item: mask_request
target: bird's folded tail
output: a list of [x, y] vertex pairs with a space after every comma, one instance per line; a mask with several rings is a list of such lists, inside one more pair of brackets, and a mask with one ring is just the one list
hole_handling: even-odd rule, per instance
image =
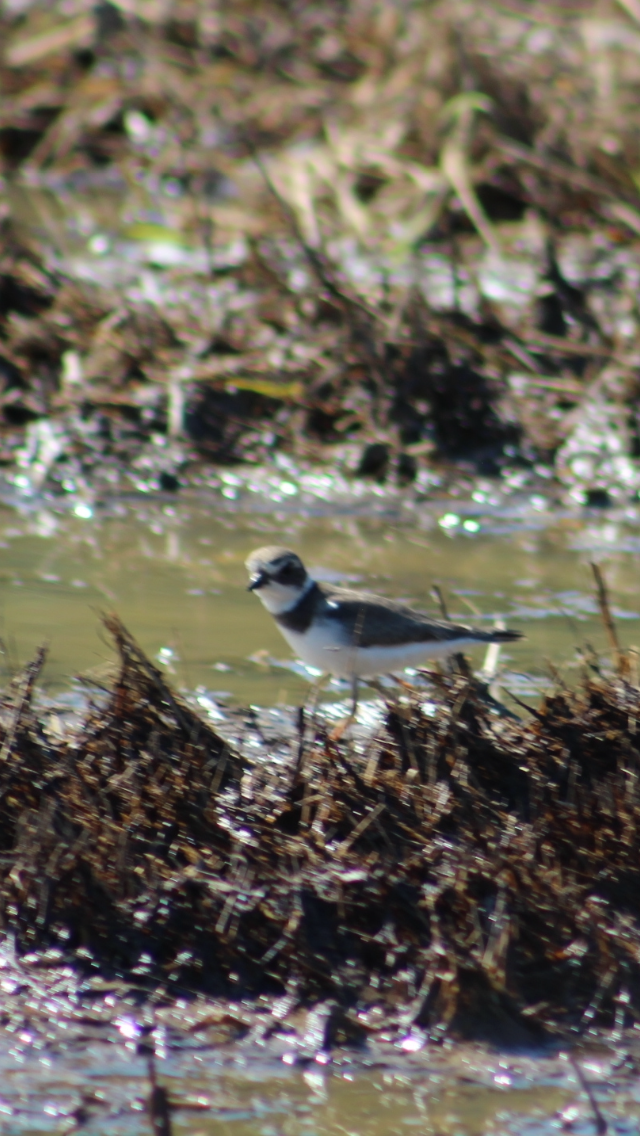
[[503, 643], [515, 641], [523, 638], [523, 633], [518, 631], [505, 629], [496, 629], [485, 634], [485, 640], [494, 643]]

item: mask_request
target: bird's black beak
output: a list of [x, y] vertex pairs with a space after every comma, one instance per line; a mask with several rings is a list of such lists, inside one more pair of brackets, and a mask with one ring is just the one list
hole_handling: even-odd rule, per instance
[[251, 580], [246, 590], [253, 591], [258, 590], [268, 582], [269, 578], [267, 573], [263, 571], [259, 571]]

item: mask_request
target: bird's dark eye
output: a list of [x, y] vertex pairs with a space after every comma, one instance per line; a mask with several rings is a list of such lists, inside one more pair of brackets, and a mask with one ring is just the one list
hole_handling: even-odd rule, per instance
[[280, 567], [277, 573], [277, 580], [284, 585], [295, 586], [299, 586], [304, 576], [304, 570], [301, 577], [301, 567], [299, 563], [294, 560], [284, 562]]

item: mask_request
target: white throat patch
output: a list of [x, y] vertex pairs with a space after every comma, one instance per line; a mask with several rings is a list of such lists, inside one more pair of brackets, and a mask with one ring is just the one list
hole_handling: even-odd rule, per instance
[[313, 585], [314, 581], [309, 576], [302, 587], [279, 584], [273, 580], [257, 590], [257, 594], [265, 607], [271, 614], [276, 615], [282, 614], [294, 608], [301, 599]]

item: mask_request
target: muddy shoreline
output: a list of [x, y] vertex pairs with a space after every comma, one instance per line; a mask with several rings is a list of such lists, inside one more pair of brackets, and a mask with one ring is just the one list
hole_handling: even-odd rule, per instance
[[72, 14], [37, 2], [19, 5], [1, 17], [6, 50], [2, 73], [0, 287], [0, 460], [16, 487], [83, 498], [123, 490], [175, 492], [216, 468], [268, 464], [275, 454], [390, 486], [446, 486], [471, 473], [528, 484], [543, 476], [565, 501], [603, 507], [635, 499], [639, 488], [637, 250], [640, 204], [636, 182], [634, 8], [623, 4], [532, 5], [405, 4], [377, 15], [334, 4], [302, 21], [274, 5], [219, 14], [212, 25], [203, 5], [94, 6], [77, 0]]
[[115, 617], [106, 620], [120, 654], [120, 673], [72, 734], [52, 733], [31, 705], [42, 656], [15, 682], [5, 702], [2, 919], [19, 952], [60, 950], [87, 974], [133, 982], [155, 998], [200, 990], [216, 997], [278, 1001], [285, 1017], [305, 1006], [323, 1006], [325, 1043], [361, 1042], [384, 1029], [397, 1038], [415, 1028], [423, 1038], [451, 1035], [522, 1045], [576, 1039], [593, 1026], [632, 1026], [636, 1012], [634, 881], [636, 828], [634, 711], [638, 698], [635, 656], [615, 646], [617, 675], [603, 676], [596, 658], [588, 658], [582, 688], [559, 688], [522, 721], [499, 703], [468, 670], [433, 676], [435, 702], [417, 691], [389, 695], [383, 723], [368, 736], [336, 740], [321, 718], [308, 722], [302, 710], [284, 736], [252, 714], [235, 722], [236, 740], [231, 743], [174, 694]]
[[[137, 1124], [136, 1113], [151, 1107], [150, 1057], [176, 1123], [190, 1117], [237, 1123], [282, 1109], [321, 1116], [334, 1096], [369, 1125], [357, 1092], [391, 1100], [407, 1117], [429, 1095], [425, 1124], [457, 1116], [470, 1130], [496, 1110], [519, 1133], [544, 1120], [572, 1128], [635, 1116], [637, 1069], [636, 761], [637, 655], [619, 649], [613, 624], [609, 625], [615, 668], [589, 655], [580, 688], [559, 687], [515, 719], [467, 669], [430, 677], [430, 690], [389, 690], [379, 724], [363, 724], [338, 741], [331, 738], [333, 718], [235, 711], [216, 730], [171, 688], [115, 618], [107, 624], [120, 652], [119, 670], [66, 729], [33, 699], [41, 657], [4, 694], [0, 719], [3, 849], [0, 886], [4, 938], [0, 953], [2, 1063], [9, 1080], [0, 1104], [10, 1123], [40, 1123], [41, 1109], [71, 1129], [100, 1122]], [[261, 1082], [261, 1098], [243, 1106], [247, 1077]], [[41, 1063], [57, 1069], [54, 1093]], [[29, 1105], [18, 1087], [29, 1078]]]
[[[282, 1067], [302, 1079], [303, 1100], [320, 1116], [322, 1107], [304, 1076], [319, 1076], [329, 1101], [345, 1082], [388, 1098], [396, 1075], [445, 1102], [459, 1083], [460, 1122], [473, 1132], [473, 1109], [501, 1109], [493, 1095], [509, 1082], [509, 1109], [589, 1122], [589, 1104], [563, 1054], [574, 1052], [608, 1117], [628, 1114], [634, 1091], [633, 913], [628, 913], [628, 854], [635, 872], [634, 706], [638, 700], [634, 650], [612, 661], [583, 649], [581, 674], [571, 670], [541, 704], [534, 687], [514, 690], [531, 709], [508, 700], [521, 722], [504, 721], [468, 676], [444, 675], [411, 692], [392, 689], [339, 745], [330, 741], [340, 708], [332, 703], [305, 725], [300, 769], [300, 719], [294, 707], [247, 711], [188, 690], [173, 692], [162, 650], [150, 660], [123, 632], [121, 665], [84, 684], [83, 706], [29, 692], [29, 675], [18, 676], [3, 698], [0, 743], [5, 769], [2, 830], [9, 839], [2, 861], [5, 938], [2, 958], [4, 1059], [13, 1079], [32, 1077], [33, 1099], [54, 1107], [40, 1058], [57, 1066], [66, 1082], [58, 1105], [101, 1122], [120, 1109], [133, 1125], [148, 1101], [147, 1056], [154, 1049], [180, 1125], [197, 1105], [201, 1119], [225, 1120], [225, 1100], [241, 1101], [243, 1075], [258, 1076], [265, 1099], [299, 1092], [279, 1083]], [[452, 538], [436, 519], [453, 515], [451, 503], [435, 507], [427, 555], [419, 550], [416, 571], [434, 573], [440, 543], [453, 560], [482, 546], [479, 534], [461, 532], [467, 501], [456, 504], [460, 535]], [[182, 555], [195, 566], [181, 587], [219, 580], [226, 538], [209, 524], [195, 529]], [[550, 989], [549, 966], [558, 981], [556, 1005], [523, 1004], [518, 969], [534, 943], [532, 990]], [[160, 550], [178, 518], [151, 504], [133, 523], [144, 544], [157, 530]], [[131, 1069], [117, 1085], [90, 1073], [98, 1098], [69, 1066], [78, 1051], [91, 1063]], [[239, 534], [235, 518], [227, 586], [237, 590], [243, 547], [256, 542], [253, 519]], [[353, 530], [337, 564], [376, 571], [372, 551]], [[58, 536], [42, 543], [30, 570], [57, 577], [62, 567], [46, 551], [70, 536], [66, 522]], [[303, 528], [302, 543], [333, 563], [329, 531]], [[69, 519], [81, 543], [101, 541], [99, 520]], [[635, 591], [630, 577], [616, 603], [621, 620], [633, 614]], [[279, 943], [285, 971], [252, 964]], [[593, 551], [596, 532], [614, 549], [601, 520], [582, 534], [582, 546]], [[229, 785], [215, 787], [222, 744], [230, 756]], [[48, 513], [35, 502], [23, 530], [37, 532]], [[194, 556], [200, 532], [217, 554], [201, 566]], [[528, 528], [520, 509], [509, 522], [501, 504], [493, 521]], [[635, 518], [614, 547], [636, 548]], [[6, 1096], [15, 1123], [29, 1112], [11, 1092]], [[202, 1056], [204, 1080], [195, 1088], [192, 1052]], [[63, 574], [68, 582], [87, 573], [80, 560]], [[494, 538], [517, 555], [521, 538]], [[406, 562], [407, 552], [386, 542], [387, 554]], [[424, 982], [446, 986], [431, 1003]], [[431, 976], [423, 966], [433, 948], [438, 969]], [[514, 569], [513, 580], [529, 569], [530, 552]], [[95, 620], [79, 593], [81, 622]], [[620, 965], [618, 989], [610, 979], [612, 958]], [[610, 565], [619, 588], [624, 579], [615, 556]], [[565, 563], [555, 586], [567, 587], [569, 571]], [[322, 905], [320, 941], [313, 905]], [[383, 517], [372, 530], [372, 540], [386, 529]], [[576, 613], [586, 599], [576, 592]]]

